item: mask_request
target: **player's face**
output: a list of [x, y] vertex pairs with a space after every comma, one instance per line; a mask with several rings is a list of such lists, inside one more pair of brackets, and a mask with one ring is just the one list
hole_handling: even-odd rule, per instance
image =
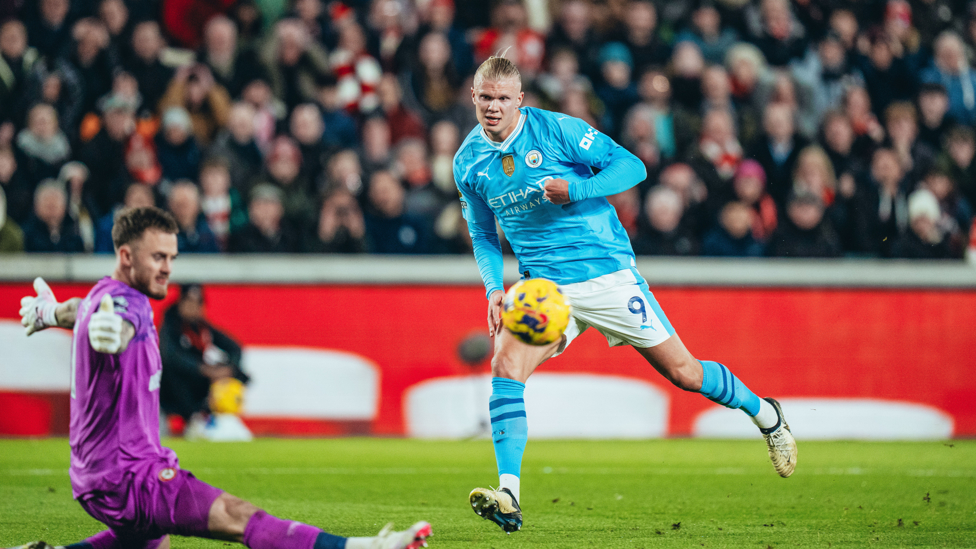
[[162, 299], [166, 297], [168, 285], [172, 264], [177, 255], [177, 235], [151, 229], [146, 231], [140, 239], [124, 246], [119, 250], [123, 267], [128, 270], [129, 285], [153, 299]]
[[518, 110], [524, 95], [519, 81], [513, 78], [503, 80], [478, 82], [472, 90], [472, 99], [475, 106], [478, 121], [492, 140], [502, 142], [514, 131], [518, 123]]

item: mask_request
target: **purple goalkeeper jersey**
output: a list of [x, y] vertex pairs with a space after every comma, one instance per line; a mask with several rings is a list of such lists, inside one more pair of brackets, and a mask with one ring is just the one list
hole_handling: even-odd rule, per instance
[[[70, 437], [71, 453], [70, 476], [75, 499], [94, 491], [112, 492], [127, 473], [143, 473], [162, 464], [171, 467], [178, 467], [177, 456], [172, 450], [162, 447], [159, 436], [159, 390], [162, 371], [158, 334], [153, 323], [153, 314], [147, 296], [122, 282], [107, 277], [100, 280], [79, 305], [72, 345], [71, 370]], [[124, 352], [114, 355], [96, 352], [91, 347], [88, 336], [88, 327], [91, 315], [97, 311], [102, 298], [107, 292], [112, 296], [115, 312], [135, 327], [135, 335]]]

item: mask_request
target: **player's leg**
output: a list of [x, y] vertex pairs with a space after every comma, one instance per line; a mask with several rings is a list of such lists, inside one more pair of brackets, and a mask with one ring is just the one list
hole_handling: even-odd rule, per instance
[[489, 402], [492, 436], [499, 476], [499, 486], [497, 490], [488, 488], [475, 488], [469, 495], [469, 501], [477, 514], [496, 523], [507, 532], [517, 531], [521, 527], [522, 519], [519, 504], [521, 463], [527, 440], [528, 428], [523, 395], [526, 381], [543, 362], [553, 356], [564, 344], [563, 339], [547, 346], [532, 346], [521, 341], [503, 328], [496, 333], [494, 355], [492, 361], [492, 392]]
[[726, 407], [743, 410], [760, 429], [766, 440], [770, 457], [778, 473], [784, 477], [791, 476], [796, 464], [796, 445], [778, 403], [772, 399], [760, 399], [724, 365], [713, 361], [698, 361], [686, 348], [678, 335], [674, 334], [662, 343], [648, 348], [634, 347], [664, 378], [685, 391], [697, 392], [716, 403]]
[[37, 541], [26, 544], [14, 549], [170, 549], [170, 539], [168, 535], [157, 538], [147, 539], [140, 536], [129, 538], [121, 538], [111, 530], [105, 530], [81, 541], [65, 546], [52, 546], [43, 541]]

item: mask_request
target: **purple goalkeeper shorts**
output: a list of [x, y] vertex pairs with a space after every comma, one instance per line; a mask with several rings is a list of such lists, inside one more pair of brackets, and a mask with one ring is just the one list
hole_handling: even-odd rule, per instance
[[88, 514], [108, 526], [116, 536], [123, 547], [153, 549], [164, 535], [173, 534], [184, 536], [209, 537], [208, 520], [210, 507], [223, 491], [199, 480], [191, 472], [160, 464], [141, 473], [129, 471], [114, 492], [95, 492], [81, 496], [78, 501]]

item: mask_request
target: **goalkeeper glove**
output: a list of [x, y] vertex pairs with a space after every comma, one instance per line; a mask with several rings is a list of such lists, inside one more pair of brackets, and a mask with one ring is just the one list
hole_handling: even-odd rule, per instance
[[112, 297], [108, 294], [104, 294], [101, 300], [98, 311], [91, 315], [88, 326], [89, 341], [93, 349], [98, 352], [112, 354], [117, 353], [121, 347], [123, 320], [121, 316], [115, 314]]
[[21, 301], [21, 308], [19, 312], [22, 324], [26, 329], [26, 335], [30, 336], [35, 332], [48, 328], [58, 326], [56, 311], [59, 304], [56, 300], [51, 289], [41, 277], [37, 277], [34, 281], [33, 286], [37, 296], [24, 296]]

